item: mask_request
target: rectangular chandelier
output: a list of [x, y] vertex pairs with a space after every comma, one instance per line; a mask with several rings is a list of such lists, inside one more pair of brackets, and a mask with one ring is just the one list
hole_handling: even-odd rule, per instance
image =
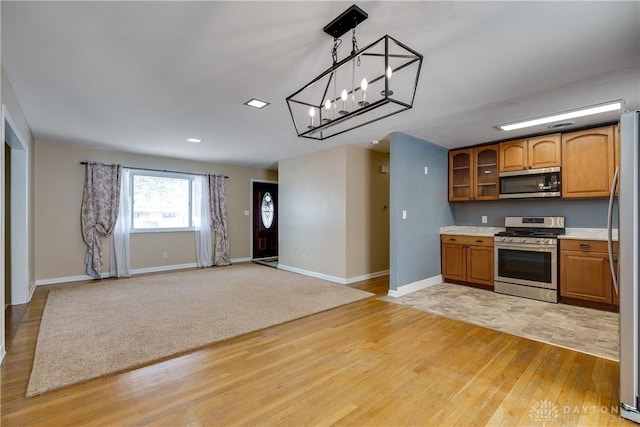
[[[360, 21], [354, 20], [351, 26], [343, 24], [339, 31], [353, 30], [353, 50], [349, 56], [338, 62], [336, 51], [340, 34], [330, 32], [326, 28], [340, 20], [339, 17], [325, 28], [325, 32], [334, 36], [334, 65], [328, 69], [286, 99], [295, 128], [299, 137], [322, 140], [335, 136], [412, 108], [423, 58], [422, 55], [390, 36], [386, 35], [362, 49], [357, 49], [357, 42], [355, 38], [355, 27]], [[353, 19], [353, 8], [358, 6], [353, 6], [340, 16], [350, 13], [347, 19]], [[364, 15], [366, 20], [366, 14], [358, 8]]]

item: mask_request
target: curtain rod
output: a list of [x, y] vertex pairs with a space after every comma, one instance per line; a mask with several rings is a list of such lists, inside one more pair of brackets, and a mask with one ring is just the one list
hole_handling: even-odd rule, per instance
[[[172, 173], [182, 174], [195, 175], [200, 175], [205, 176], [209, 174], [186, 172], [177, 171], [165, 170], [156, 169], [144, 168], [136, 167], [122, 166], [123, 168], [140, 170], [145, 171], [161, 172]], [[89, 163], [85, 161], [80, 161], [82, 162], [78, 162], [82, 165], [86, 165]], [[224, 176], [225, 180], [226, 179], [230, 178], [228, 176]], [[111, 166], [113, 165], [103, 164], [106, 166]]]

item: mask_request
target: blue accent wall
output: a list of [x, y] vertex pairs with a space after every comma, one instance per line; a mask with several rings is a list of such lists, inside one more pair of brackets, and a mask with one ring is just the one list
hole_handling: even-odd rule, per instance
[[[448, 203], [448, 151], [442, 147], [402, 133], [395, 132], [390, 135], [390, 289], [396, 290], [401, 286], [436, 276], [441, 275], [439, 230], [441, 226], [454, 225], [453, 204]], [[407, 219], [402, 219], [402, 210], [407, 210]], [[429, 173], [425, 175], [425, 165]]]
[[[461, 226], [504, 226], [504, 216], [565, 216], [565, 228], [607, 228], [608, 198], [591, 199], [514, 199], [493, 201], [461, 202], [452, 203], [455, 207], [455, 224]], [[617, 202], [615, 203], [613, 227], [617, 229]], [[481, 219], [483, 215], [487, 216], [488, 224], [482, 224]]]

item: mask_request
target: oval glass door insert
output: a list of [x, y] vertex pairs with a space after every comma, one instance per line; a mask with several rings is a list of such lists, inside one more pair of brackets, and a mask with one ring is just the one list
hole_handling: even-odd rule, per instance
[[261, 208], [261, 219], [264, 227], [268, 229], [272, 226], [274, 218], [274, 206], [272, 197], [269, 192], [265, 192], [262, 199]]

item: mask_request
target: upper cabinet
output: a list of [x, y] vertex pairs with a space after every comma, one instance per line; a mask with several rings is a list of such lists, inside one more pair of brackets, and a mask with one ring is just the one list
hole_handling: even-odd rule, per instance
[[617, 125], [598, 128], [562, 134], [562, 197], [609, 197], [617, 160], [618, 130]]
[[540, 168], [553, 167], [561, 165], [561, 136], [560, 133], [533, 138], [506, 142], [499, 144], [500, 150], [500, 172], [515, 171]]
[[611, 125], [567, 133], [559, 133], [449, 151], [449, 201], [485, 200], [499, 200], [499, 172], [505, 172], [554, 167], [561, 167], [561, 185], [563, 198], [609, 197], [615, 171], [619, 164], [619, 125]]
[[473, 148], [449, 151], [449, 201], [482, 200], [498, 200], [498, 145], [493, 145], [481, 146]]

